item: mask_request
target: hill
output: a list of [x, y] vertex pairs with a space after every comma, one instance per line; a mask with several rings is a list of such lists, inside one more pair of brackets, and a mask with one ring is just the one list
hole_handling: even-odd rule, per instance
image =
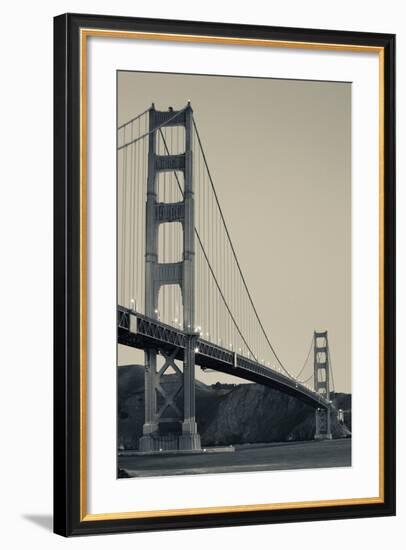
[[[219, 384], [208, 386], [196, 380], [196, 417], [203, 446], [207, 446], [251, 443], [307, 440], [314, 438], [314, 409], [295, 398], [273, 389], [256, 384]], [[144, 367], [140, 365], [129, 365], [118, 368], [118, 447], [122, 449], [138, 449], [138, 440], [142, 433], [142, 427], [144, 420]], [[351, 407], [351, 396], [346, 394], [335, 394], [334, 399], [337, 407], [349, 411]], [[349, 436], [349, 430], [334, 418], [332, 424], [333, 438]]]

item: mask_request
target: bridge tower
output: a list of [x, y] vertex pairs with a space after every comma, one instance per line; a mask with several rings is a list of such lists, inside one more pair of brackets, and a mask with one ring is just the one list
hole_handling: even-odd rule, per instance
[[[328, 400], [330, 400], [330, 369], [328, 337], [328, 331], [318, 332], [314, 331], [314, 387], [315, 391], [322, 395]], [[332, 439], [331, 428], [331, 407], [327, 408], [318, 408], [316, 411], [316, 422], [315, 439]]]
[[[149, 111], [149, 127], [148, 170], [146, 210], [145, 296], [145, 315], [152, 318], [157, 318], [159, 290], [166, 285], [179, 285], [181, 290], [185, 341], [183, 356], [183, 373], [175, 362], [180, 350], [175, 347], [169, 350], [151, 347], [145, 350], [145, 421], [139, 447], [142, 452], [156, 452], [167, 450], [199, 450], [201, 446], [195, 418], [195, 348], [198, 335], [195, 331], [195, 240], [194, 203], [192, 150], [193, 112], [189, 101], [185, 109], [179, 110], [157, 111], [153, 103]], [[160, 263], [158, 257], [158, 237], [160, 224], [180, 221], [183, 231], [183, 252], [181, 261]], [[158, 191], [158, 181], [159, 173], [179, 171], [183, 173], [184, 179], [183, 200], [175, 203], [159, 202]], [[174, 126], [183, 127], [185, 132], [185, 151], [180, 153], [161, 155], [157, 153], [157, 137], [163, 127], [169, 128]], [[157, 368], [157, 354], [164, 356], [164, 366]], [[179, 404], [179, 397], [183, 395], [183, 411]], [[169, 370], [175, 373], [169, 375]]]

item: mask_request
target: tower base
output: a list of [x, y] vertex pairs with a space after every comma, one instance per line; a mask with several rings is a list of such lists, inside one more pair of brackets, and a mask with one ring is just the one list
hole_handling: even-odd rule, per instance
[[197, 451], [201, 450], [201, 442], [199, 434], [195, 433], [196, 434], [184, 434], [179, 437], [178, 442], [179, 446], [178, 448], [183, 451], [188, 450], [193, 451]]
[[314, 440], [332, 440], [331, 425], [331, 412], [330, 408], [324, 409], [318, 408], [315, 412], [315, 431]]
[[143, 453], [160, 454], [158, 453], [169, 451], [201, 451], [201, 446], [200, 435], [196, 433], [194, 434], [175, 434], [159, 435], [161, 434], [145, 435], [139, 439], [139, 451]]
[[332, 440], [332, 435], [331, 433], [329, 434], [315, 434], [314, 439], [317, 440]]

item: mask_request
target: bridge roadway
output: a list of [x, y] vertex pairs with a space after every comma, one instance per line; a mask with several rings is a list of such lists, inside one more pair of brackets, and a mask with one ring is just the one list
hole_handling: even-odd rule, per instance
[[[274, 388], [297, 398], [316, 408], [328, 408], [332, 406], [330, 402], [321, 395], [274, 369], [264, 366], [256, 361], [235, 353], [231, 350], [212, 343], [202, 338], [197, 333], [196, 344], [195, 363], [204, 368], [208, 368]], [[118, 343], [124, 345], [140, 349], [145, 349], [149, 347], [158, 347], [171, 353], [175, 347], [179, 350], [176, 359], [183, 360], [186, 339], [186, 335], [184, 331], [143, 315], [130, 309], [118, 306], [117, 317]]]

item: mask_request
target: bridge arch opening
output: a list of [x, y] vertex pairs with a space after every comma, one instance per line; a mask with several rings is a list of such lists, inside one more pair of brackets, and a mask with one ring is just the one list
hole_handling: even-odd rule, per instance
[[181, 222], [168, 222], [166, 223], [161, 223], [158, 232], [158, 263], [166, 263], [181, 262], [183, 255], [183, 230]]
[[175, 284], [165, 285], [160, 288], [158, 296], [158, 309], [157, 314], [160, 321], [178, 329], [183, 329], [183, 306], [181, 289], [179, 285]]
[[163, 126], [156, 133], [156, 153], [159, 155], [173, 155], [184, 154], [186, 146], [185, 135], [185, 126]]
[[180, 170], [173, 170], [171, 171], [162, 171], [158, 172], [156, 177], [157, 179], [156, 186], [157, 184], [157, 200], [161, 203], [171, 203], [180, 202], [183, 200], [184, 186], [184, 173]]

